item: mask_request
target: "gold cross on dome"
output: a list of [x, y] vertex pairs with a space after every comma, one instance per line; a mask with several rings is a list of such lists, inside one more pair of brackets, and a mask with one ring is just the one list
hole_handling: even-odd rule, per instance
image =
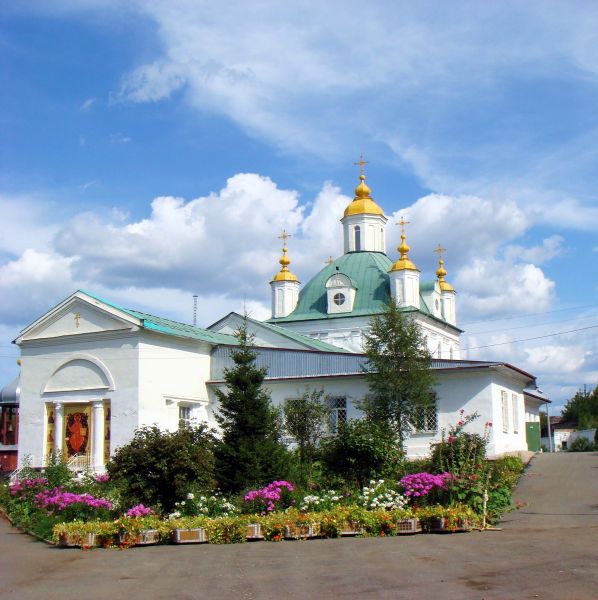
[[353, 164], [360, 167], [360, 175], [364, 175], [364, 166], [367, 164], [369, 164], [369, 161], [365, 161], [362, 154], [361, 156], [360, 154], [360, 158], [359, 162], [356, 162]]
[[442, 253], [446, 251], [446, 249], [444, 248], [442, 248], [441, 244], [438, 244], [438, 246], [433, 252], [437, 253], [440, 261], [441, 259], [442, 261]]
[[329, 265], [333, 264], [334, 260], [332, 257], [333, 256], [329, 256], [329, 257], [325, 262], [325, 264]]
[[283, 245], [286, 245], [286, 240], [291, 237], [292, 237], [292, 234], [288, 234], [284, 228], [282, 233], [278, 238], [283, 240]]
[[401, 226], [402, 234], [404, 234], [405, 226], [411, 222], [404, 220], [403, 216], [402, 215], [400, 221], [396, 223], [396, 224]]
[[79, 313], [75, 313], [74, 316], [74, 317], [76, 328], [79, 328], [80, 324], [81, 315]]

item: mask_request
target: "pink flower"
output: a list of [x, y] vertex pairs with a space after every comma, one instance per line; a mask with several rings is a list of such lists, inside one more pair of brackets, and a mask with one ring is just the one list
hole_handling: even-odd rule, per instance
[[133, 507], [124, 514], [129, 517], [141, 517], [150, 515], [154, 512], [150, 508], [146, 507], [142, 504], [140, 504]]

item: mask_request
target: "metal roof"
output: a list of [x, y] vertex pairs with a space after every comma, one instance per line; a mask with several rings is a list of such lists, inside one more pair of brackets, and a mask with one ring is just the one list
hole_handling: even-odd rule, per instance
[[20, 398], [20, 376], [17, 376], [9, 383], [4, 386], [0, 391], [0, 404], [19, 404]]
[[[363, 251], [344, 254], [325, 267], [310, 280], [300, 292], [298, 304], [293, 312], [286, 317], [272, 318], [267, 321], [274, 324], [297, 321], [342, 318], [380, 314], [386, 310], [390, 292], [390, 280], [388, 272], [393, 263], [387, 255], [381, 252]], [[351, 312], [328, 314], [327, 309], [327, 298], [326, 281], [337, 272], [350, 278], [356, 290], [354, 305]], [[400, 310], [407, 312], [419, 312], [445, 324], [444, 320], [433, 315], [420, 294], [420, 309], [405, 307]], [[422, 289], [427, 289], [428, 283], [421, 282]]]

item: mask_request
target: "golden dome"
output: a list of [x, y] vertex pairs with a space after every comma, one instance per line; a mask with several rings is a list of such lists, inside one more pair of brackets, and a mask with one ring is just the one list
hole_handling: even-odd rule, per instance
[[451, 284], [445, 281], [445, 279], [447, 272], [444, 266], [444, 262], [442, 258], [442, 253], [445, 249], [442, 248], [440, 244], [439, 244], [437, 249], [434, 252], [438, 253], [439, 257], [439, 266], [436, 273], [441, 291], [449, 291], [453, 292], [455, 291]]
[[401, 225], [402, 230], [401, 237], [401, 242], [397, 249], [400, 253], [400, 258], [394, 263], [389, 272], [405, 270], [411, 270], [420, 271], [408, 257], [408, 253], [410, 249], [409, 245], [406, 242], [406, 237], [404, 229], [405, 225], [409, 223], [402, 218], [398, 224]]
[[370, 196], [371, 191], [365, 182], [365, 175], [361, 174], [360, 177], [360, 183], [355, 189], [355, 196], [352, 202], [347, 207], [344, 212], [344, 217], [361, 214], [384, 215], [383, 211], [380, 206], [376, 204]]
[[291, 236], [289, 233], [288, 235], [284, 229], [280, 237], [283, 241], [282, 256], [279, 261], [281, 265], [281, 270], [275, 274], [272, 281], [287, 281], [298, 282], [298, 278], [290, 271], [288, 267], [291, 262], [287, 255], [286, 239]]

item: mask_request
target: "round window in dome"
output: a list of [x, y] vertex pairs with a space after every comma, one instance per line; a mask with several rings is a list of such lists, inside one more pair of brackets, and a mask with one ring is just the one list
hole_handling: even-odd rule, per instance
[[342, 293], [338, 293], [333, 296], [333, 300], [335, 304], [339, 306], [344, 304], [345, 300], [346, 299], [344, 294]]

